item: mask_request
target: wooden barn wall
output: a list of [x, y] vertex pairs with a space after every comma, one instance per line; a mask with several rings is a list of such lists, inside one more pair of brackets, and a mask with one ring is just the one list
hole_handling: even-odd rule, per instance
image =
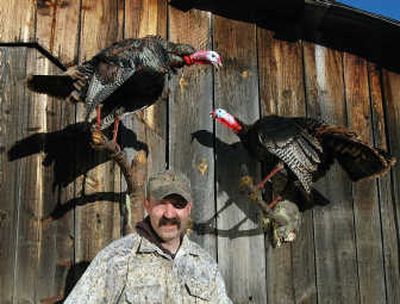
[[83, 107], [28, 92], [24, 81], [29, 73], [61, 73], [60, 69], [37, 49], [25, 43], [36, 42], [67, 67], [89, 58], [103, 47], [124, 38], [156, 34], [174, 41], [189, 43], [198, 48], [212, 48], [222, 54], [224, 66], [219, 72], [205, 66], [186, 68], [168, 77], [166, 89], [160, 101], [153, 107], [124, 119], [120, 137], [129, 158], [133, 159], [141, 149], [148, 151], [147, 175], [165, 168], [181, 170], [189, 176], [193, 184], [195, 201], [193, 238], [217, 259], [234, 303], [400, 303], [399, 227], [400, 169], [398, 165], [384, 177], [352, 184], [336, 164], [316, 186], [332, 203], [328, 206], [304, 213], [298, 240], [275, 250], [257, 225], [257, 211], [237, 190], [242, 167], [246, 167], [255, 178], [261, 178], [264, 169], [250, 158], [235, 136], [213, 122], [207, 114], [214, 107], [223, 107], [248, 122], [271, 113], [290, 116], [308, 116], [351, 127], [366, 141], [400, 156], [400, 73], [386, 70], [360, 57], [304, 41], [289, 42], [275, 38], [273, 32], [259, 26], [196, 10], [185, 12], [170, 6], [163, 0], [24, 0], [3, 1], [0, 11], [0, 150], [0, 303], [54, 303], [62, 299], [98, 251], [123, 233], [122, 217], [126, 186], [117, 166], [104, 154], [92, 150], [82, 129]]

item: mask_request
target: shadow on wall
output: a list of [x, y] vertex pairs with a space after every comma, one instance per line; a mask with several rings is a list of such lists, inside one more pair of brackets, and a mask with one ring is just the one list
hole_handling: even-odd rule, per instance
[[[200, 223], [194, 223], [193, 229], [198, 235], [211, 234], [232, 239], [235, 238], [263, 234], [262, 230], [258, 228], [247, 230], [242, 230], [241, 227], [249, 218], [253, 223], [258, 223], [259, 210], [254, 206], [251, 206], [249, 200], [238, 191], [240, 176], [240, 170], [242, 165], [249, 165], [248, 161], [249, 159], [247, 152], [241, 142], [239, 141], [232, 144], [228, 144], [215, 137], [214, 134], [206, 130], [198, 130], [192, 134], [192, 140], [196, 140], [203, 146], [213, 149], [215, 139], [215, 151], [218, 162], [218, 171], [223, 172], [223, 177], [217, 174], [218, 194], [225, 193], [228, 199], [224, 202], [222, 206], [211, 218], [204, 222]], [[232, 205], [234, 204], [242, 211], [244, 218], [236, 223], [231, 229], [218, 229], [213, 226], [217, 218], [228, 208]], [[250, 175], [256, 175], [256, 169], [253, 163], [251, 167]], [[241, 163], [235, 160], [241, 159]]]
[[[38, 153], [45, 152], [45, 157], [42, 164], [46, 167], [53, 166], [53, 191], [59, 190], [71, 183], [78, 177], [85, 174], [90, 170], [97, 166], [110, 160], [108, 152], [95, 150], [91, 146], [91, 136], [89, 123], [82, 122], [70, 125], [63, 129], [54, 132], [46, 133], [37, 133], [16, 142], [8, 151], [8, 157], [9, 161], [14, 161]], [[64, 216], [65, 214], [79, 205], [84, 205], [98, 201], [104, 201], [119, 202], [125, 198], [125, 193], [101, 192], [74, 198], [66, 202], [57, 201], [53, 210], [49, 215], [45, 215], [44, 221], [49, 223]], [[121, 148], [130, 147], [136, 150], [144, 150], [148, 154], [148, 148], [147, 144], [138, 140], [136, 134], [125, 127], [120, 122], [119, 139], [124, 137], [124, 142]]]
[[193, 8], [210, 12], [216, 15], [235, 20], [254, 23], [263, 28], [273, 31], [276, 39], [291, 41], [303, 40], [321, 45], [337, 50], [355, 54], [394, 72], [400, 72], [400, 48], [396, 42], [400, 40], [400, 26], [377, 17], [373, 17], [350, 9], [340, 4], [308, 1], [306, 4], [304, 0], [273, 0], [269, 1], [255, 0], [250, 1], [228, 0], [172, 0], [171, 4], [177, 8], [186, 11]]
[[[239, 141], [232, 144], [227, 144], [215, 137], [216, 160], [218, 158], [218, 170], [225, 173], [223, 177], [217, 176], [218, 188], [218, 193], [225, 192], [228, 199], [213, 217], [204, 222], [193, 224], [193, 229], [198, 235], [211, 234], [218, 235], [222, 237], [235, 238], [261, 234], [264, 232], [259, 228], [247, 230], [242, 230], [241, 227], [249, 218], [253, 223], [258, 224], [260, 211], [257, 206], [253, 205], [247, 197], [246, 197], [238, 191], [243, 165], [249, 170], [248, 174], [253, 177], [255, 181], [261, 180], [259, 174], [258, 170], [244, 146]], [[330, 203], [329, 199], [313, 188], [310, 195], [305, 197], [301, 189], [289, 180], [283, 171], [272, 178], [274, 193], [279, 193], [283, 198], [291, 201], [297, 204], [302, 212], [317, 206], [324, 206]], [[233, 204], [235, 204], [243, 213], [245, 217], [228, 230], [218, 229], [214, 226], [215, 221], [221, 213]], [[194, 141], [195, 139], [202, 145], [209, 148], [214, 148], [214, 134], [206, 130], [199, 130], [191, 134]], [[264, 200], [267, 202], [271, 200], [272, 194], [272, 188], [270, 183], [263, 194]], [[270, 172], [272, 168], [270, 164], [263, 164], [264, 172]], [[234, 161], [238, 159], [243, 160], [240, 162]]]
[[[212, 217], [206, 221], [201, 223], [193, 222], [193, 230], [199, 235], [212, 234], [233, 239], [234, 238], [263, 234], [263, 230], [258, 227], [259, 211], [257, 207], [252, 205], [247, 198], [240, 193], [239, 188], [239, 184], [242, 164], [250, 168], [251, 175], [256, 174], [256, 170], [257, 163], [251, 159], [242, 144], [238, 142], [231, 144], [227, 144], [217, 138], [214, 138], [214, 134], [206, 130], [198, 130], [192, 134], [192, 140], [196, 140], [203, 146], [213, 149], [215, 139], [215, 147], [216, 159], [218, 159], [218, 171], [224, 175], [217, 175], [218, 191], [219, 195], [223, 193], [227, 199]], [[233, 205], [233, 204], [241, 210], [243, 214], [243, 219], [239, 221], [229, 229], [220, 229], [215, 227], [215, 221], [225, 210]], [[255, 229], [248, 229], [240, 227], [249, 220], [257, 225]]]
[[[54, 171], [53, 189], [57, 186], [66, 186], [73, 181], [79, 176], [87, 172], [97, 166], [110, 160], [107, 152], [94, 150], [91, 146], [91, 136], [89, 123], [82, 122], [70, 125], [63, 129], [54, 132], [46, 133], [37, 133], [26, 138], [19, 140], [12, 146], [8, 152], [8, 157], [9, 161], [14, 161], [38, 153], [44, 152], [46, 156], [42, 164], [47, 167], [53, 165]], [[131, 147], [137, 150], [143, 150], [148, 152], [148, 147], [145, 143], [138, 141], [135, 133], [125, 127], [121, 122], [118, 136], [124, 138], [124, 142], [122, 148], [127, 147]]]

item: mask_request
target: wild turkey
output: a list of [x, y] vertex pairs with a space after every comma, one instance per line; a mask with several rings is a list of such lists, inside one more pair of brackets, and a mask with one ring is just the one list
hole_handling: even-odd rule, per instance
[[353, 182], [363, 178], [385, 174], [397, 160], [381, 149], [372, 147], [366, 143], [362, 142], [355, 133], [341, 127], [325, 124], [311, 118], [297, 117], [284, 117], [273, 115], [264, 117], [250, 125], [246, 125], [237, 118], [222, 109], [215, 109], [210, 113], [213, 118], [236, 133], [244, 145], [258, 160], [273, 163], [274, 168], [259, 186], [264, 187], [265, 182], [285, 167], [289, 178], [299, 183], [306, 193], [310, 193], [312, 183], [325, 175], [335, 158]]
[[[35, 92], [44, 93], [52, 96], [68, 98], [73, 101], [83, 101], [86, 106], [86, 121], [95, 108], [97, 109], [97, 129], [106, 129], [114, 120], [114, 142], [116, 138], [119, 118], [124, 114], [136, 111], [147, 107], [154, 103], [161, 94], [164, 86], [164, 76], [171, 71], [175, 71], [183, 66], [195, 64], [211, 64], [217, 67], [221, 66], [221, 58], [215, 51], [197, 51], [190, 45], [170, 42], [157, 36], [149, 36], [139, 39], [128, 39], [120, 41], [101, 51], [91, 59], [76, 67], [70, 69], [61, 75], [31, 75], [28, 79], [28, 87]], [[100, 104], [103, 108], [100, 114]]]

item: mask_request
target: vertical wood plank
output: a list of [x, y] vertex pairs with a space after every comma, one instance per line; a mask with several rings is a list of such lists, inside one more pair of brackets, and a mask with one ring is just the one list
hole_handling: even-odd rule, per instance
[[77, 59], [79, 32], [80, 1], [72, 0], [55, 0], [51, 1], [39, 0], [35, 2], [37, 7], [36, 20], [36, 38], [40, 45], [46, 49], [55, 57], [68, 66], [76, 63]]
[[[386, 114], [388, 134], [388, 145], [391, 153], [397, 157], [397, 161], [399, 162], [400, 150], [400, 99], [400, 93], [398, 89], [400, 86], [400, 74], [386, 70], [383, 70], [383, 81], [384, 103]], [[397, 230], [397, 242], [394, 251], [399, 245], [398, 241], [400, 237], [400, 227], [399, 223], [400, 215], [400, 208], [399, 204], [400, 198], [400, 167], [398, 163], [392, 170], [392, 186], [391, 190], [393, 193], [393, 205], [389, 206], [388, 212], [393, 213], [395, 220], [394, 224]], [[399, 262], [396, 258], [396, 262], [392, 264], [393, 270], [386, 272], [391, 278], [391, 280], [387, 282], [387, 287], [393, 290], [394, 286], [398, 286], [399, 282], [399, 277], [398, 273], [395, 269]], [[386, 251], [385, 256], [388, 262], [392, 260], [391, 256], [393, 253], [393, 258], [398, 257], [399, 252], [398, 247], [396, 252]], [[388, 302], [397, 302], [398, 297], [398, 293], [392, 293], [388, 292]], [[393, 229], [390, 229], [391, 237], [394, 237], [393, 233]], [[382, 219], [387, 220], [383, 216]]]
[[[51, 194], [45, 202], [45, 220], [49, 215], [55, 216], [55, 220], [51, 223], [50, 227], [42, 227], [46, 232], [46, 229], [53, 231], [53, 235], [55, 243], [56, 259], [54, 273], [55, 280], [54, 293], [48, 296], [60, 298], [67, 296], [88, 265], [88, 261], [85, 260], [75, 264], [76, 243], [79, 242], [79, 229], [76, 229], [76, 206], [83, 202], [83, 196], [78, 193], [76, 189], [79, 184], [79, 177], [77, 182], [72, 180], [66, 183], [55, 183], [57, 179], [56, 173], [63, 168], [59, 163], [54, 163], [47, 173], [48, 182], [46, 191], [51, 192]], [[48, 106], [47, 125], [47, 129], [49, 133], [58, 132], [61, 130], [64, 134], [61, 138], [66, 137], [67, 143], [63, 145], [64, 153], [73, 155], [67, 158], [71, 160], [71, 163], [66, 165], [70, 170], [82, 171], [78, 166], [82, 161], [82, 157], [76, 156], [82, 147], [79, 146], [79, 141], [75, 142], [73, 138], [75, 133], [70, 134], [68, 130], [71, 126], [75, 128], [76, 124], [76, 106], [63, 100], [61, 101], [56, 99], [49, 102]], [[114, 214], [110, 214], [110, 217], [115, 217], [115, 209]], [[82, 134], [80, 130], [77, 134]]]
[[[240, 194], [238, 187], [242, 165], [245, 164], [253, 175], [258, 175], [259, 169], [257, 162], [250, 157], [241, 144], [232, 145], [239, 140], [232, 132], [223, 126], [216, 125], [216, 157], [217, 209], [218, 215], [217, 222], [218, 262], [226, 282], [227, 290], [234, 303], [266, 303], [266, 296], [264, 240], [263, 234], [258, 227], [257, 216], [258, 210], [250, 204], [247, 198]], [[256, 27], [251, 24], [231, 20], [215, 15], [214, 24], [214, 37], [215, 49], [224, 57], [224, 68], [215, 74], [215, 106], [224, 108], [246, 122], [252, 122], [259, 118], [259, 112], [257, 78]]]
[[[212, 66], [196, 66], [184, 68], [171, 77], [169, 85], [170, 92], [169, 117], [169, 159], [170, 167], [187, 175], [191, 179], [194, 195], [194, 206], [192, 214], [195, 224], [208, 223], [215, 213], [214, 192], [214, 162], [213, 149], [200, 144], [198, 140], [193, 140], [192, 136], [196, 131], [204, 130], [211, 134], [213, 130], [213, 123], [209, 116], [213, 101], [213, 89]], [[210, 13], [193, 10], [186, 13], [170, 7], [169, 20], [170, 41], [188, 43], [198, 49], [211, 49], [211, 17]], [[216, 238], [214, 234], [199, 234], [193, 233], [192, 238], [206, 249], [212, 256], [216, 257]]]
[[[391, 181], [392, 181], [390, 172], [378, 179], [378, 191], [381, 218], [382, 236], [383, 245], [382, 246], [384, 263], [385, 277], [386, 302], [390, 304], [398, 303], [400, 300], [400, 289], [395, 287], [400, 285], [399, 246], [397, 241], [396, 224], [396, 203], [393, 198]], [[368, 67], [370, 94], [373, 124], [373, 133], [376, 146], [388, 151], [388, 146], [386, 130], [386, 125], [383, 95], [384, 89], [382, 86], [382, 72], [377, 65], [369, 63]]]
[[[354, 230], [351, 185], [343, 170], [334, 164], [328, 172], [317, 184], [317, 189], [327, 198], [331, 201], [330, 205], [314, 209], [313, 213], [314, 219], [314, 237], [315, 247], [317, 292], [318, 302], [323, 302], [327, 299], [335, 303], [346, 302], [355, 303], [359, 301], [356, 248]], [[346, 125], [345, 90], [343, 76], [343, 63], [342, 54], [319, 45], [304, 43], [304, 55], [307, 97], [307, 112], [312, 117], [321, 119], [326, 122], [341, 125]]]
[[143, 37], [147, 35], [159, 35], [166, 38], [167, 16], [167, 3], [162, 0], [125, 0], [125, 22], [124, 26], [125, 30], [125, 37]]
[[[47, 171], [43, 165], [45, 144], [44, 139], [40, 142], [38, 142], [39, 148], [38, 154], [34, 154], [28, 158], [36, 159], [36, 163], [30, 165], [37, 171], [36, 175], [38, 186], [32, 197], [37, 199], [32, 203], [36, 205], [37, 211], [36, 220], [40, 225], [38, 233], [38, 244], [37, 253], [36, 270], [33, 275], [35, 279], [35, 302], [39, 302], [41, 298], [52, 292], [53, 287], [55, 283], [54, 272], [48, 271], [55, 266], [55, 257], [56, 251], [52, 248], [43, 246], [49, 244], [47, 240], [49, 236], [54, 235], [54, 231], [44, 231], [42, 221], [46, 207], [46, 203], [47, 195], [53, 196], [46, 191], [47, 186], [45, 178]], [[26, 140], [40, 134], [44, 138], [47, 127], [46, 120], [46, 113], [48, 98], [46, 95], [36, 94], [27, 90], [27, 96], [29, 101], [28, 105], [28, 125], [27, 129], [29, 132], [26, 137], [20, 140]], [[28, 49], [27, 55], [26, 74], [47, 74], [50, 66], [52, 66], [48, 59], [43, 56], [35, 49]], [[44, 286], [39, 277], [43, 272], [48, 280]], [[50, 250], [50, 255], [45, 254]], [[30, 182], [35, 183], [35, 179]], [[45, 256], [45, 261], [42, 260]]]
[[[92, 156], [99, 165], [88, 172], [76, 182], [77, 197], [92, 194], [98, 194], [100, 201], [76, 208], [76, 225], [75, 252], [76, 262], [81, 262], [90, 261], [97, 253], [101, 249], [113, 240], [120, 237], [119, 216], [115, 217], [119, 209], [118, 202], [108, 200], [102, 196], [107, 193], [120, 192], [120, 182], [115, 179], [120, 176], [119, 168], [112, 162], [108, 160], [108, 156], [104, 153], [93, 152]], [[101, 49], [108, 46], [122, 38], [122, 34], [123, 27], [121, 14], [123, 14], [123, 1], [105, 1], [84, 0], [82, 3], [80, 48], [81, 50], [80, 57], [81, 61], [88, 60]], [[78, 122], [84, 118], [85, 113], [82, 107], [79, 107], [77, 116]], [[81, 152], [77, 147], [77, 153]], [[94, 161], [89, 158], [88, 161]]]
[[305, 115], [305, 107], [301, 47], [298, 43], [292, 43], [280, 40], [274, 38], [274, 33], [268, 30], [258, 28], [258, 42], [259, 56], [260, 76], [260, 93], [263, 115], [269, 115], [274, 114], [286, 116], [298, 116]]
[[[140, 38], [149, 35], [158, 35], [167, 39], [167, 5], [166, 1], [160, 0], [125, 0], [125, 38]], [[154, 167], [150, 172], [157, 172], [165, 167], [165, 149], [167, 114], [167, 86], [160, 99], [155, 104], [144, 111], [137, 112], [135, 116], [137, 117], [136, 123], [138, 127], [142, 124], [145, 129], [155, 140], [154, 142], [145, 137], [141, 137], [141, 132], [137, 132], [140, 139], [145, 140], [149, 147], [150, 153], [156, 153], [154, 158], [149, 157], [149, 168]]]
[[80, 44], [80, 60], [83, 61], [90, 59], [94, 55], [102, 49], [123, 38], [123, 22], [124, 6], [122, 0], [112, 1], [103, 0], [99, 1], [91, 0], [82, 0]]
[[[260, 83], [260, 90], [262, 115], [276, 114], [286, 116], [305, 116], [305, 98], [302, 61], [302, 51], [299, 42], [292, 43], [275, 39], [272, 32], [262, 29], [258, 29], [258, 43]], [[316, 303], [313, 232], [312, 227], [312, 212], [304, 212], [302, 216], [302, 224], [296, 240], [293, 244], [274, 249], [269, 246], [267, 263], [268, 303], [296, 303], [304, 301], [308, 303]]]
[[[18, 194], [17, 214], [16, 225], [17, 231], [16, 235], [17, 239], [15, 257], [13, 301], [22, 302], [35, 301], [35, 282], [36, 266], [38, 262], [39, 223], [40, 215], [40, 206], [37, 206], [40, 201], [40, 174], [38, 164], [40, 160], [38, 155], [31, 155], [25, 158], [17, 160], [20, 164], [20, 169], [16, 192]], [[20, 129], [17, 140], [22, 139], [33, 133], [30, 128], [31, 118], [35, 119], [35, 113], [32, 118], [30, 114], [34, 113], [36, 104], [33, 100], [29, 99], [26, 89], [21, 82], [26, 76], [26, 63], [28, 54], [26, 48], [17, 48], [13, 54], [20, 61], [14, 71], [17, 81], [14, 88], [21, 103], [18, 114], [19, 118], [18, 128]], [[40, 109], [37, 110], [40, 114]]]
[[[382, 250], [382, 242], [379, 205], [376, 179], [366, 179], [353, 184], [353, 196], [355, 219], [355, 227], [357, 251], [357, 256], [360, 296], [362, 303], [377, 303], [381, 301], [385, 298], [384, 274]], [[344, 72], [349, 128], [353, 130], [366, 142], [373, 144], [371, 122], [371, 114], [367, 62], [364, 60], [351, 54], [345, 53], [344, 60]]]
[[[33, 251], [21, 257], [22, 267], [20, 276], [23, 278], [30, 277], [32, 282], [28, 285], [35, 289], [29, 291], [34, 302], [40, 302], [41, 299], [52, 293], [52, 288], [56, 282], [53, 276], [54, 272], [46, 272], [57, 262], [50, 257], [58, 252], [52, 250], [50, 256], [45, 254], [47, 250], [52, 249], [45, 246], [44, 238], [49, 235], [53, 235], [55, 231], [47, 232], [43, 230], [43, 213], [46, 209], [45, 202], [47, 198], [45, 195], [46, 191], [45, 167], [43, 167], [45, 143], [43, 140], [38, 154], [33, 154], [27, 158], [28, 166], [26, 172], [28, 174], [24, 186], [26, 193], [22, 201], [25, 206], [21, 209], [28, 209], [29, 226], [27, 228], [29, 232], [27, 241], [32, 245]], [[28, 110], [26, 134], [22, 140], [26, 138], [31, 138], [39, 134], [45, 134], [47, 127], [46, 118], [48, 97], [43, 95], [35, 94], [26, 89], [26, 98]], [[56, 68], [52, 65], [48, 59], [44, 57], [34, 48], [27, 49], [26, 75], [32, 73], [41, 73], [56, 72]], [[39, 276], [44, 273], [48, 280], [44, 286]], [[18, 279], [19, 284], [24, 279]], [[20, 295], [19, 290], [16, 294]]]
[[0, 8], [0, 20], [2, 25], [0, 29], [0, 42], [32, 42], [35, 37], [35, 2], [30, 0], [11, 0], [9, 1], [2, 1]]
[[[16, 233], [15, 261], [13, 282], [14, 286], [13, 291], [13, 301], [20, 302], [35, 302], [36, 277], [37, 267], [39, 260], [39, 245], [41, 238], [40, 222], [42, 207], [41, 154], [32, 154], [24, 158], [20, 158], [14, 161], [19, 162], [17, 185], [14, 190], [17, 195], [14, 207], [16, 210], [16, 219], [15, 223]], [[18, 62], [12, 69], [16, 82], [13, 88], [14, 92], [12, 94], [18, 98], [17, 103], [20, 103], [18, 111], [13, 118], [18, 117], [18, 136], [13, 140], [21, 140], [41, 129], [40, 123], [43, 121], [44, 107], [34, 100], [30, 98], [29, 94], [24, 84], [27, 68], [27, 60], [33, 53], [27, 51], [27, 48], [16, 48], [11, 51]]]
[[[37, 302], [51, 299], [55, 300], [62, 300], [67, 283], [67, 276], [73, 261], [73, 208], [66, 209], [67, 211], [57, 214], [56, 210], [62, 210], [74, 197], [74, 182], [62, 186], [57, 179], [60, 169], [61, 150], [74, 154], [74, 145], [71, 140], [68, 140], [66, 132], [62, 132], [64, 127], [75, 122], [75, 108], [73, 104], [61, 99], [52, 98], [46, 95], [30, 92], [32, 98], [40, 107], [44, 107], [44, 116], [41, 123], [41, 130], [37, 130], [34, 135], [43, 136], [42, 157], [42, 187], [41, 191], [42, 195], [41, 237], [40, 241], [38, 270], [36, 276], [36, 294]], [[27, 74], [48, 74], [52, 75], [61, 73], [60, 69], [56, 67], [36, 50], [32, 49], [35, 54], [27, 64]], [[72, 162], [63, 164], [68, 168], [72, 167], [76, 164]], [[55, 144], [60, 144], [57, 150]]]
[[[124, 125], [135, 133], [138, 140], [148, 152], [146, 176], [161, 171], [166, 168], [167, 120], [167, 92], [168, 88], [166, 84], [163, 94], [156, 103], [143, 111], [136, 112], [135, 114], [126, 116], [123, 121]], [[125, 38], [140, 38], [149, 35], [158, 35], [164, 38], [167, 38], [167, 2], [160, 0], [125, 0], [125, 21], [124, 25], [125, 33]], [[136, 156], [136, 153], [141, 147], [132, 148], [126, 147], [125, 151], [130, 159]], [[142, 205], [136, 207], [143, 213], [144, 209]], [[129, 141], [129, 138], [122, 137], [122, 141]], [[124, 184], [122, 189], [127, 189]], [[144, 186], [142, 190], [144, 197]], [[138, 204], [142, 202], [132, 202]], [[135, 222], [130, 224], [134, 226]]]
[[[166, 101], [167, 86], [161, 97], [155, 104], [143, 111], [138, 112], [134, 115], [128, 116], [124, 123], [136, 132], [138, 139], [147, 144], [149, 150], [148, 161], [148, 173], [157, 172], [165, 168], [166, 154], [165, 146], [166, 142], [167, 105]], [[125, 38], [140, 38], [149, 35], [157, 35], [167, 39], [167, 2], [160, 0], [125, 0]]]
[[[384, 70], [383, 73], [384, 94], [385, 102], [387, 113], [387, 121], [389, 133], [389, 146], [392, 152], [392, 154], [397, 156], [400, 155], [400, 129], [399, 125], [400, 121], [400, 103], [397, 101], [400, 100], [400, 92], [396, 89], [400, 87], [400, 78], [399, 74], [386, 70]], [[393, 169], [393, 178], [395, 199], [398, 203], [400, 196], [400, 188], [397, 182], [400, 181], [400, 174], [399, 165], [397, 164]]]
[[0, 292], [2, 299], [5, 303], [11, 303], [13, 298], [13, 292], [15, 284], [16, 255], [17, 255], [19, 219], [19, 211], [21, 204], [21, 198], [19, 194], [20, 184], [22, 172], [21, 170], [24, 160], [8, 162], [7, 153], [16, 141], [22, 137], [23, 130], [20, 127], [26, 113], [24, 105], [25, 101], [18, 85], [24, 74], [26, 58], [25, 49], [13, 49], [1, 47], [0, 50], [1, 69], [0, 84], [1, 92], [0, 105], [0, 113], [1, 117], [0, 124], [1, 128], [0, 132], [1, 136], [0, 165], [1, 170], [0, 181], [0, 188], [2, 200], [0, 209], [1, 217], [1, 221], [0, 238], [1, 242], [0, 251]]

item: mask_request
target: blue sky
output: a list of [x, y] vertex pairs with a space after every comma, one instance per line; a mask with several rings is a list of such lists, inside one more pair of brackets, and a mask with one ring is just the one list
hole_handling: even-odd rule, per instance
[[343, 3], [350, 6], [364, 10], [370, 12], [376, 13], [400, 21], [400, 0], [337, 0], [337, 2]]

